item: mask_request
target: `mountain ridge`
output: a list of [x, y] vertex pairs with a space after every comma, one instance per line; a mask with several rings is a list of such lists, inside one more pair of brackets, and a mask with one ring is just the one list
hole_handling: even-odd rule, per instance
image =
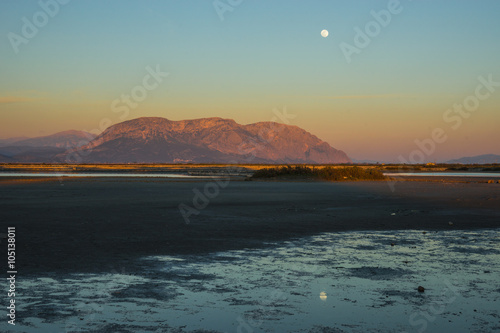
[[68, 160], [69, 156], [78, 157], [79, 162], [98, 163], [122, 163], [135, 162], [158, 163], [205, 163], [209, 162], [262, 163], [351, 163], [349, 157], [342, 151], [334, 148], [314, 135], [297, 126], [271, 122], [264, 122], [242, 125], [233, 120], [216, 117], [182, 120], [176, 121], [158, 117], [141, 117], [116, 124], [109, 127], [88, 144], [57, 156], [61, 160]]
[[0, 162], [5, 163], [14, 163], [18, 162], [29, 163], [49, 163], [56, 161], [56, 156], [62, 154], [69, 149], [77, 148], [77, 147], [88, 144], [95, 136], [87, 132], [74, 130], [68, 130], [49, 135], [29, 138], [27, 137], [19, 137], [0, 140]]
[[483, 154], [481, 155], [471, 156], [467, 157], [463, 157], [447, 161], [446, 163], [455, 164], [485, 164], [500, 163], [500, 155], [492, 154]]
[[75, 130], [66, 130], [49, 135], [29, 138], [25, 138], [17, 140], [17, 138], [6, 139], [2, 140], [8, 144], [4, 144], [0, 143], [1, 146], [20, 146], [43, 147], [56, 147], [61, 148], [78, 147], [86, 144], [95, 138], [95, 135], [87, 132]]

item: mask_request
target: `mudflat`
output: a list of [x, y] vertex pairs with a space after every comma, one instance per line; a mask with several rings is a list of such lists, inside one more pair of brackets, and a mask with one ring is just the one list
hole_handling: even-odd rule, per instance
[[[237, 249], [266, 247], [269, 242], [333, 231], [364, 230], [458, 230], [500, 227], [500, 184], [447, 182], [402, 181], [390, 186], [386, 181], [336, 183], [330, 182], [285, 181], [281, 182], [231, 181], [224, 188], [211, 181], [183, 181], [149, 178], [127, 178], [15, 179], [0, 180], [0, 231], [10, 226], [16, 226], [17, 264], [23, 276], [45, 272], [106, 272], [119, 265], [131, 273], [141, 269], [134, 264], [137, 258], [153, 255], [198, 254]], [[180, 204], [197, 210], [186, 220], [179, 209]], [[207, 189], [210, 197], [198, 198], [198, 210], [193, 203], [196, 193], [204, 193]]]

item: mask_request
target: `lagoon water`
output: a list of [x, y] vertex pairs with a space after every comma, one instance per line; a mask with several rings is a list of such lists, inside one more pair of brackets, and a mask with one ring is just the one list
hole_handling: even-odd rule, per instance
[[[185, 174], [165, 173], [119, 173], [107, 172], [77, 173], [65, 173], [47, 172], [43, 173], [15, 172], [0, 172], [0, 177], [125, 177], [132, 178], [136, 177], [167, 178], [212, 178], [218, 175], [197, 175], [197, 176]], [[415, 176], [448, 177], [487, 177], [491, 178], [500, 177], [500, 172], [495, 173], [491, 172], [415, 172], [403, 173], [389, 172], [384, 172], [384, 175], [392, 177], [399, 176]], [[226, 173], [222, 175], [228, 175]]]
[[[117, 267], [114, 272], [102, 274], [73, 274], [65, 276], [52, 275], [23, 278], [20, 284], [21, 293], [17, 299], [19, 322], [11, 332], [72, 332], [96, 330], [100, 332], [193, 332], [199, 330], [206, 332], [382, 332], [491, 332], [500, 330], [500, 284], [500, 229], [495, 230], [403, 231], [326, 233], [314, 236], [267, 244], [265, 248], [236, 250], [200, 255], [153, 256], [141, 258], [133, 264], [142, 268], [142, 274], [128, 274], [124, 268]], [[426, 289], [423, 293], [416, 290], [420, 285]]]
[[428, 177], [426, 176], [437, 177], [488, 177], [492, 178], [496, 177], [500, 177], [500, 172], [495, 173], [481, 172], [421, 172], [399, 173], [384, 173], [385, 176], [393, 177], [400, 176], [423, 176]]
[[162, 173], [107, 173], [103, 172], [87, 173], [30, 173], [8, 172], [3, 172], [5, 173], [0, 173], [0, 177], [89, 177], [93, 178], [100, 177], [106, 177], [111, 178], [111, 177], [144, 178], [198, 178], [196, 179], [205, 178], [212, 178], [212, 176], [195, 176], [184, 174]]

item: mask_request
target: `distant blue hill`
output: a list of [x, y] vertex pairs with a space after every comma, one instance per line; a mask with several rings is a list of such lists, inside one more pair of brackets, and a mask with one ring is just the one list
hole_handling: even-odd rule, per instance
[[447, 163], [456, 164], [487, 164], [500, 163], [500, 155], [490, 154], [484, 154], [486, 155], [481, 155], [469, 157], [465, 157], [457, 159], [455, 159], [447, 161]]

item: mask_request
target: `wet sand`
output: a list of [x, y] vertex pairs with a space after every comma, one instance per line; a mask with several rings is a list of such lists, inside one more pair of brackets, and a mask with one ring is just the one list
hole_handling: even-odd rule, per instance
[[17, 262], [23, 276], [51, 273], [96, 273], [113, 271], [116, 267], [123, 267], [130, 273], [142, 271], [134, 259], [155, 255], [200, 254], [249, 248], [265, 248], [271, 242], [291, 239], [330, 231], [395, 230], [459, 230], [500, 227], [500, 184], [450, 182], [445, 179], [441, 182], [407, 181], [396, 183], [393, 192], [387, 182], [285, 182], [231, 181], [226, 188], [219, 188], [219, 194], [210, 199], [208, 205], [190, 218], [187, 225], [178, 208], [181, 203], [193, 206], [194, 189], [203, 192], [208, 181], [177, 181], [165, 179], [96, 179], [48, 179], [41, 181], [7, 179], [0, 181], [0, 230], [7, 230], [8, 226], [16, 226]]

